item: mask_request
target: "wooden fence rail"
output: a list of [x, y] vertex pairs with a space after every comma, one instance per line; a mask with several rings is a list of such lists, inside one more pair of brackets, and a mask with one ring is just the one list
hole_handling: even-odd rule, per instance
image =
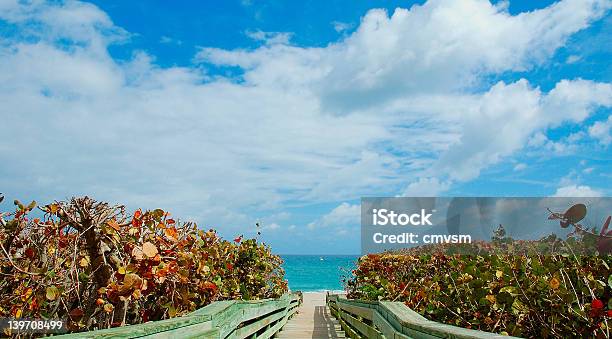
[[223, 339], [228, 338], [270, 338], [280, 330], [291, 316], [295, 313], [302, 300], [301, 292], [286, 294], [277, 299], [270, 299], [255, 301], [219, 301], [197, 310], [185, 316], [164, 320], [129, 326], [56, 336], [63, 339], [82, 338], [197, 338]]
[[427, 339], [440, 338], [474, 339], [513, 338], [508, 336], [457, 327], [428, 320], [400, 302], [378, 301], [377, 302], [347, 299], [338, 295], [329, 295], [325, 298], [331, 314], [339, 320], [341, 326], [348, 336], [352, 338], [383, 338], [387, 339], [394, 338], [400, 339], [421, 338]]

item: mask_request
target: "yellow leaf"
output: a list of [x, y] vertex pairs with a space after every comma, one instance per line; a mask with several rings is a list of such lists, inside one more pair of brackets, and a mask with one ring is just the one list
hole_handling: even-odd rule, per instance
[[172, 306], [171, 305], [168, 309], [168, 313], [171, 318], [176, 316], [177, 312], [176, 308]]
[[128, 273], [124, 278], [124, 282], [123, 280], [124, 285], [128, 288], [139, 288], [142, 283], [142, 279], [136, 274], [132, 273]]
[[118, 273], [122, 275], [125, 275], [126, 273], [126, 268], [122, 266], [123, 267], [119, 267], [118, 269]]
[[110, 313], [114, 310], [114, 306], [111, 304], [108, 303], [104, 305], [104, 311], [108, 313]]
[[496, 276], [497, 278], [501, 278], [503, 275], [503, 271], [499, 270], [496, 271]]
[[49, 210], [51, 214], [55, 214], [59, 211], [59, 207], [58, 205], [54, 203], [55, 204], [50, 204], [48, 207]]
[[88, 266], [90, 261], [89, 262], [89, 258], [90, 257], [86, 256], [84, 257], [80, 260], [79, 265], [82, 267], [86, 267]]
[[491, 304], [494, 304], [496, 300], [496, 297], [493, 295], [487, 295], [486, 298]]
[[19, 309], [16, 311], [15, 318], [21, 318], [22, 314], [22, 311], [23, 310]]
[[143, 253], [148, 257], [151, 258], [155, 257], [158, 253], [158, 250], [154, 244], [150, 242], [145, 242], [142, 249]]
[[27, 301], [30, 297], [31, 296], [33, 291], [32, 288], [27, 288], [23, 295], [22, 296], [22, 301]]

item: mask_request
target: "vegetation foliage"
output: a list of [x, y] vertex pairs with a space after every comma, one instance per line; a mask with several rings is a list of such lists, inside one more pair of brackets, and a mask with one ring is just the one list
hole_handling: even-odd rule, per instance
[[478, 242], [467, 245], [438, 245], [434, 248], [420, 247], [394, 253], [372, 254], [360, 258], [351, 278], [347, 282], [348, 297], [370, 300], [391, 300], [404, 302], [407, 306], [432, 320], [467, 328], [533, 338], [610, 337], [612, 310], [612, 277], [611, 272], [612, 254], [580, 255], [580, 252], [594, 253], [580, 246], [592, 246], [597, 241], [588, 233], [574, 233], [571, 238], [563, 241], [554, 236], [536, 241], [516, 241], [506, 236], [502, 228], [496, 233], [491, 242]]
[[166, 212], [160, 209], [145, 211], [138, 210], [128, 215], [123, 206], [114, 206], [85, 197], [53, 203], [37, 208], [35, 201], [26, 206], [15, 200], [16, 211], [0, 214], [0, 317], [54, 318], [67, 319], [70, 331], [90, 330], [163, 319], [183, 315], [218, 300], [275, 298], [281, 296], [287, 289], [280, 257], [272, 254], [270, 248], [253, 239], [245, 240], [241, 236], [231, 241], [221, 239], [216, 232], [199, 230], [194, 223], [176, 221]]

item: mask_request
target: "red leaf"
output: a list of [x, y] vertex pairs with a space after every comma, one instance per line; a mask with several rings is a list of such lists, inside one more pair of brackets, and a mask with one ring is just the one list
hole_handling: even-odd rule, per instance
[[240, 236], [236, 238], [235, 237], [234, 242], [239, 243], [241, 242], [242, 238], [242, 236]]
[[206, 282], [203, 284], [203, 288], [206, 289], [207, 289], [214, 291], [212, 292], [217, 291], [218, 288], [217, 285], [211, 282]]
[[83, 310], [79, 308], [76, 308], [69, 312], [71, 318], [74, 320], [77, 320], [81, 318], [84, 314]]
[[598, 299], [593, 299], [591, 305], [593, 309], [597, 309], [598, 310], [603, 309], [604, 306], [603, 301], [602, 301]]

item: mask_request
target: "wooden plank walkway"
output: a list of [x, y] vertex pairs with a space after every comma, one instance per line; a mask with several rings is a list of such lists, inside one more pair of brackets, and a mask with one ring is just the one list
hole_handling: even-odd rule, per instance
[[277, 334], [277, 338], [293, 338], [297, 339], [314, 338], [344, 338], [346, 337], [340, 326], [339, 322], [331, 314], [326, 304], [326, 293], [303, 293], [303, 303], [298, 309], [298, 313], [293, 316], [287, 323], [279, 334]]

